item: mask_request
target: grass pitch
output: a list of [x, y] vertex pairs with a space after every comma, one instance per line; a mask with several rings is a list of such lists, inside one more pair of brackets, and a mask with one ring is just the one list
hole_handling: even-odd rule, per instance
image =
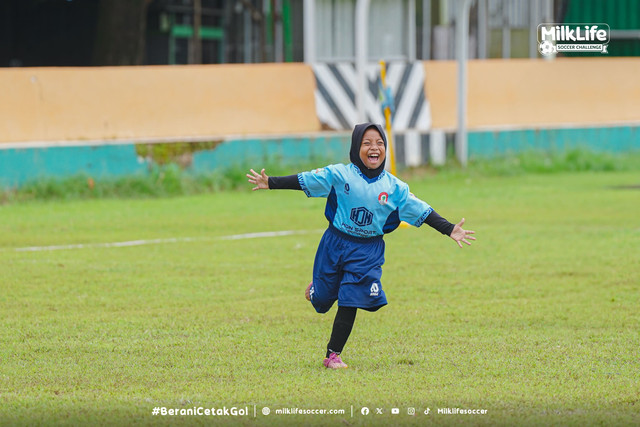
[[[330, 373], [321, 365], [335, 310], [318, 316], [303, 296], [323, 227], [324, 199], [307, 199], [300, 191], [236, 192], [152, 200], [100, 200], [26, 203], [0, 206], [0, 308], [3, 318], [0, 334], [0, 424], [35, 425], [119, 424], [368, 425], [636, 425], [640, 424], [639, 308], [640, 304], [640, 190], [616, 188], [640, 184], [638, 172], [580, 173], [472, 178], [445, 174], [408, 180], [414, 193], [451, 221], [466, 217], [466, 228], [476, 230], [478, 241], [464, 249], [428, 227], [400, 229], [388, 236], [383, 282], [390, 304], [376, 313], [360, 312], [343, 356], [350, 369]], [[153, 408], [247, 408], [248, 416], [153, 416]], [[225, 241], [222, 236], [295, 229], [305, 234]], [[284, 415], [275, 412], [296, 409], [344, 409], [341, 415]], [[486, 415], [437, 414], [449, 408], [487, 409]], [[139, 246], [103, 247], [103, 243], [148, 240]], [[57, 250], [33, 250], [46, 246], [58, 246]]]

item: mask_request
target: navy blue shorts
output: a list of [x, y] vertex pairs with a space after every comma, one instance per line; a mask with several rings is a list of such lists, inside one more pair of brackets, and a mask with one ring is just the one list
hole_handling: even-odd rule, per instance
[[330, 226], [325, 232], [320, 242], [315, 258], [313, 272], [313, 284], [310, 290], [312, 304], [318, 313], [324, 313], [328, 311], [337, 299], [339, 306], [360, 308], [370, 311], [375, 311], [388, 303], [381, 284], [382, 266], [384, 262], [385, 243], [382, 236], [371, 238], [361, 238], [350, 236]]

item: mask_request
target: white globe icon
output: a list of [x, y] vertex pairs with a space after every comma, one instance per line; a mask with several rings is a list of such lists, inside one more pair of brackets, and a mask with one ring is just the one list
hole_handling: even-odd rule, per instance
[[542, 55], [549, 55], [553, 54], [556, 50], [555, 46], [549, 41], [545, 41], [539, 44], [539, 50]]

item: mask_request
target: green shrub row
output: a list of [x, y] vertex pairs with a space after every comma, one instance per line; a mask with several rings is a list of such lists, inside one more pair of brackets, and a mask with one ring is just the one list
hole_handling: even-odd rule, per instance
[[[196, 174], [183, 169], [174, 162], [163, 165], [156, 165], [148, 173], [116, 178], [99, 178], [81, 174], [72, 177], [43, 179], [30, 182], [18, 188], [0, 190], [0, 202], [4, 203], [37, 200], [81, 199], [104, 198], [137, 198], [166, 197], [233, 190], [243, 190], [248, 191], [251, 187], [245, 175], [249, 169], [232, 169]], [[581, 171], [619, 171], [640, 170], [640, 153], [611, 154], [577, 149], [559, 153], [528, 152], [489, 159], [473, 159], [465, 169], [453, 159], [449, 159], [446, 165], [435, 168], [429, 167], [434, 173], [441, 174], [496, 176], [510, 176], [528, 173], [551, 173]], [[325, 165], [321, 164], [301, 164], [294, 168], [285, 168], [279, 165], [266, 165], [267, 172], [271, 175], [283, 175], [316, 168]], [[411, 174], [408, 170], [400, 170], [401, 178]]]

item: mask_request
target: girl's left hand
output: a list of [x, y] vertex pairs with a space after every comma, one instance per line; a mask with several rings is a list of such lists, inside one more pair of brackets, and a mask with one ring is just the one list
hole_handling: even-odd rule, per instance
[[467, 240], [476, 240], [476, 238], [470, 235], [475, 233], [475, 231], [462, 229], [462, 225], [464, 224], [465, 220], [463, 217], [460, 222], [454, 226], [454, 228], [450, 235], [450, 236], [458, 245], [461, 249], [463, 247], [461, 241], [468, 245], [472, 243]]

